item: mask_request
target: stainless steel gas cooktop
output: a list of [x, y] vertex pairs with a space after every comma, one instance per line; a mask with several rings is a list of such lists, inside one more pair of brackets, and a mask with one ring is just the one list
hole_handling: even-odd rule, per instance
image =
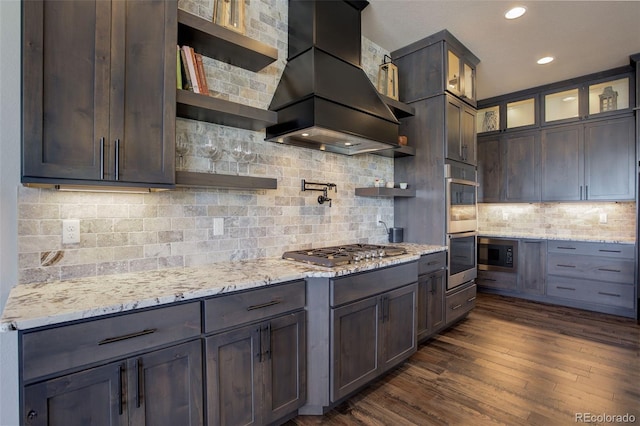
[[406, 250], [402, 247], [382, 245], [364, 244], [350, 244], [348, 245], [336, 246], [293, 251], [285, 252], [282, 257], [285, 259], [308, 263], [328, 267], [334, 267], [374, 259], [406, 254]]

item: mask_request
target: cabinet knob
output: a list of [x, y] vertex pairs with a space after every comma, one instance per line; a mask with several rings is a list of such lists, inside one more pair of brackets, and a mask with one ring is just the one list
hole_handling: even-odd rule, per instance
[[38, 413], [36, 411], [32, 410], [28, 412], [27, 417], [28, 420], [33, 420], [37, 418]]

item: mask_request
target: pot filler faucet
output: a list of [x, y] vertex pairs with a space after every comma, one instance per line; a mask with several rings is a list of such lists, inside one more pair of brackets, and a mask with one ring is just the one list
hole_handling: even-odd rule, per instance
[[[301, 191], [319, 191], [324, 193], [318, 196], [317, 200], [319, 204], [323, 204], [328, 201], [330, 208], [332, 199], [328, 197], [328, 190], [332, 188], [337, 194], [337, 185], [333, 183], [322, 183], [308, 182], [304, 179], [302, 179], [301, 184]], [[313, 188], [314, 186], [321, 186], [325, 188]], [[309, 188], [308, 185], [313, 186]]]

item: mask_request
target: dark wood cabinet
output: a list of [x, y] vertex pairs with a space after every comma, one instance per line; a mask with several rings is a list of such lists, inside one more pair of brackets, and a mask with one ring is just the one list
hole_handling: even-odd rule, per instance
[[479, 184], [478, 197], [480, 202], [539, 202], [541, 197], [540, 192], [540, 131], [524, 131], [505, 134], [493, 134], [478, 137], [478, 178]]
[[477, 161], [476, 156], [476, 111], [455, 97], [450, 95], [446, 95], [446, 146], [445, 157], [449, 159], [475, 165]]
[[446, 284], [446, 252], [441, 252], [421, 256], [419, 263], [418, 292], [417, 300], [418, 310], [417, 333], [419, 342], [430, 337], [444, 327], [444, 299]]
[[296, 411], [305, 401], [305, 316], [303, 311], [277, 317], [272, 320], [246, 326], [206, 338], [208, 394], [208, 422], [212, 425], [257, 425], [268, 424]]
[[523, 239], [519, 240], [518, 261], [518, 271], [517, 290], [521, 293], [536, 295], [544, 295], [546, 291], [546, 264], [547, 240], [537, 240]]
[[413, 284], [374, 297], [370, 297], [332, 310], [332, 377], [331, 400], [336, 401], [361, 387], [385, 371], [405, 360], [417, 347], [416, 333], [417, 319], [416, 311], [417, 285]]
[[23, 107], [22, 182], [26, 184], [72, 184], [134, 186], [169, 188], [174, 184], [175, 140], [175, 107], [177, 7], [175, 1], [147, 0], [143, 1], [31, 1], [23, 3]]
[[89, 424], [100, 426], [128, 425], [128, 420], [123, 403], [124, 395], [125, 367], [124, 363], [113, 363], [107, 365], [52, 379], [26, 387], [24, 391], [24, 424], [31, 426], [82, 426]]
[[98, 425], [204, 425], [203, 415], [202, 360], [201, 342], [197, 340], [192, 342], [148, 353], [132, 358], [48, 380], [27, 386], [24, 391], [25, 424], [49, 426]]
[[631, 200], [635, 198], [635, 176], [633, 162], [635, 148], [633, 116], [547, 128], [542, 131], [541, 146], [542, 201], [609, 200]]

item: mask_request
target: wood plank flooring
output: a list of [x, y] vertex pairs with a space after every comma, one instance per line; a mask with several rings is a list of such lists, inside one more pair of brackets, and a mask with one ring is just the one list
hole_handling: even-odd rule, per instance
[[579, 423], [581, 413], [589, 413], [592, 424], [616, 424], [616, 418], [593, 418], [597, 416], [631, 415], [640, 425], [640, 327], [635, 320], [487, 294], [479, 294], [476, 307], [463, 322], [417, 348], [418, 352], [402, 365], [323, 416], [299, 416], [287, 422], [286, 426], [329, 425], [536, 425], [569, 425]]

